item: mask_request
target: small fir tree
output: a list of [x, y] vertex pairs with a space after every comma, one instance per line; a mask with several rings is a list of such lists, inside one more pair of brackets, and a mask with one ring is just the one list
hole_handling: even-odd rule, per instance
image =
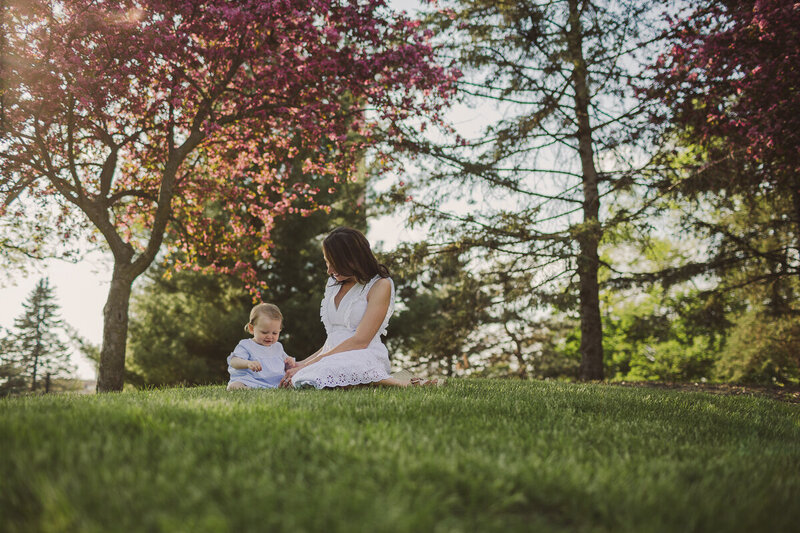
[[0, 328], [0, 397], [23, 392], [26, 388], [26, 382], [22, 374], [22, 369], [19, 367], [16, 355], [12, 349], [13, 343], [9, 332]]
[[19, 375], [29, 382], [31, 391], [35, 391], [40, 387], [36, 384], [47, 374], [52, 378], [66, 377], [75, 370], [70, 363], [70, 354], [61, 334], [64, 330], [64, 324], [58, 316], [59, 308], [48, 279], [42, 278], [23, 304], [24, 312], [16, 319], [7, 341], [6, 359], [8, 363], [21, 371]]

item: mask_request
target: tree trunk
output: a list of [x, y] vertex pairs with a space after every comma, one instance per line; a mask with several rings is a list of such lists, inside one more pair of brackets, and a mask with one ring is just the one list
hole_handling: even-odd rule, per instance
[[514, 356], [517, 360], [519, 366], [518, 375], [521, 379], [528, 379], [527, 364], [521, 351], [517, 350], [514, 352]]
[[38, 370], [40, 358], [43, 352], [41, 344], [41, 340], [42, 334], [40, 329], [42, 323], [40, 309], [36, 309], [36, 316], [41, 319], [37, 321], [36, 328], [36, 340], [34, 348], [33, 357], [32, 390], [34, 392], [36, 391]]
[[513, 334], [506, 321], [504, 328], [506, 332], [512, 340], [514, 344], [514, 349], [512, 355], [517, 361], [519, 366], [518, 375], [521, 379], [528, 379], [527, 365], [524, 356], [522, 343], [517, 336]]
[[599, 262], [598, 247], [600, 239], [598, 175], [594, 164], [592, 131], [589, 116], [589, 103], [588, 74], [582, 47], [582, 29], [578, 0], [569, 0], [569, 23], [567, 33], [568, 44], [573, 65], [572, 80], [574, 86], [578, 149], [581, 162], [584, 198], [583, 203], [583, 222], [577, 232], [579, 251], [577, 262], [579, 281], [581, 336], [580, 352], [582, 357], [579, 373], [580, 380], [598, 380], [603, 379], [602, 325], [599, 304], [599, 287], [598, 278]]
[[34, 354], [34, 362], [33, 367], [32, 378], [31, 391], [34, 392], [36, 391], [37, 380], [38, 364], [38, 356]]
[[[794, 222], [795, 236], [795, 248], [799, 257], [800, 255], [800, 177], [795, 176], [792, 186], [792, 198], [795, 218]], [[800, 278], [800, 269], [798, 269], [797, 274]]]
[[111, 285], [106, 303], [103, 312], [104, 317], [103, 336], [97, 385], [97, 392], [121, 391], [124, 383], [125, 359], [127, 335], [129, 302], [134, 278], [125, 272], [124, 265], [115, 264]]

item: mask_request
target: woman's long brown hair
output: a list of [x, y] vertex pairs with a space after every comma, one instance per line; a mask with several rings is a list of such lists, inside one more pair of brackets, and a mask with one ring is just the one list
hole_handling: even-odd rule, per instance
[[323, 240], [323, 249], [330, 265], [336, 273], [342, 276], [353, 276], [359, 284], [365, 284], [377, 275], [384, 279], [391, 275], [385, 265], [379, 263], [374, 255], [366, 238], [360, 231], [347, 227], [337, 227]]

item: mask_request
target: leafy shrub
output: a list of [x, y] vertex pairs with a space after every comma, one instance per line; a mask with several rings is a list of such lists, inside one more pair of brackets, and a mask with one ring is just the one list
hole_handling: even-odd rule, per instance
[[775, 316], [756, 311], [752, 311], [745, 314], [737, 321], [716, 365], [716, 378], [727, 381], [754, 383], [797, 383], [800, 379], [800, 317], [789, 315]]

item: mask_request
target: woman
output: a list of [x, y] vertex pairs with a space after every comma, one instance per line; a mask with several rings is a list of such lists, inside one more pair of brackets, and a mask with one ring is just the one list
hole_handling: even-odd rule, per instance
[[378, 263], [365, 236], [356, 229], [341, 227], [332, 231], [323, 241], [323, 253], [330, 277], [321, 306], [321, 318], [328, 336], [323, 347], [288, 371], [281, 382], [280, 387], [314, 387], [318, 389], [373, 384], [405, 387], [411, 385], [434, 385], [436, 380], [428, 381], [417, 378], [402, 380], [391, 377], [388, 352], [380, 337], [384, 333], [394, 307], [394, 287], [387, 268]]

